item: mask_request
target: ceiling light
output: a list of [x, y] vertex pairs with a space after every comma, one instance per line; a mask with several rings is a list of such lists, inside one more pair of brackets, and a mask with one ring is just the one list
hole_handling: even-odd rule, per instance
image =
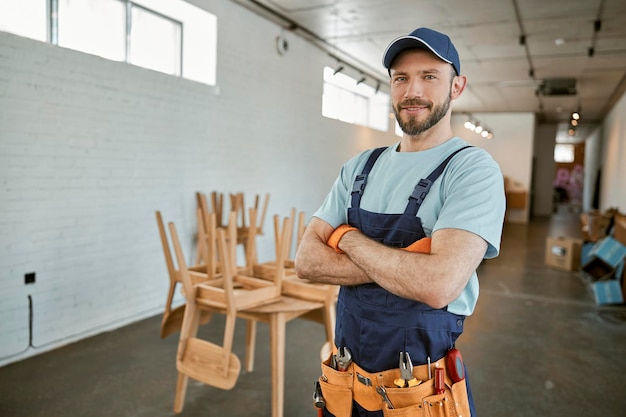
[[600, 19], [594, 21], [594, 30], [595, 32], [599, 32], [601, 30], [602, 22], [603, 21], [599, 20]]
[[473, 118], [471, 114], [466, 114], [468, 120], [464, 124], [465, 128], [480, 135], [481, 137], [489, 139], [493, 138], [493, 132], [477, 120]]
[[578, 111], [576, 111], [572, 113], [572, 119], [574, 120], [578, 120], [580, 119], [580, 115]]
[[561, 38], [557, 38], [556, 40], [555, 38], [555, 45], [560, 46], [564, 45], [566, 43], [565, 39]]

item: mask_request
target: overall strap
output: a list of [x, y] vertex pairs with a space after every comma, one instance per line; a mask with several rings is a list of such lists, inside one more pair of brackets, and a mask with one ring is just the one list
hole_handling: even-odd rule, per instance
[[420, 179], [408, 200], [409, 201], [405, 210], [405, 214], [415, 216], [434, 182], [442, 173], [451, 159], [459, 152], [472, 146], [468, 145], [455, 151], [451, 154], [436, 168], [425, 178]]
[[380, 155], [388, 147], [381, 147], [373, 150], [368, 159], [361, 173], [356, 176], [351, 193], [351, 207], [354, 209], [360, 207], [360, 201], [364, 191], [367, 182], [367, 178], [376, 161]]

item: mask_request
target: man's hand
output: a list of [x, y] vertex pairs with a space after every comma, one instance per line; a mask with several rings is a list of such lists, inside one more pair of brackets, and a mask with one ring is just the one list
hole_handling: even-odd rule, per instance
[[295, 261], [296, 274], [301, 278], [319, 282], [341, 285], [356, 285], [373, 282], [368, 276], [346, 256], [338, 253], [327, 244], [334, 231], [332, 226], [319, 218], [313, 217], [306, 228], [297, 251]]
[[[336, 253], [341, 254], [345, 253], [339, 248], [340, 240], [345, 234], [351, 231], [355, 231], [359, 230], [355, 227], [346, 224], [342, 224], [335, 229], [332, 233], [328, 239], [327, 243], [330, 247], [334, 249]], [[431, 248], [431, 238], [425, 237], [413, 243], [407, 247], [401, 249], [410, 252], [430, 254]]]
[[336, 253], [341, 254], [345, 253], [338, 247], [340, 241], [344, 234], [350, 231], [359, 230], [355, 227], [351, 226], [347, 224], [342, 224], [335, 229], [332, 233], [327, 241], [328, 246], [334, 249]]

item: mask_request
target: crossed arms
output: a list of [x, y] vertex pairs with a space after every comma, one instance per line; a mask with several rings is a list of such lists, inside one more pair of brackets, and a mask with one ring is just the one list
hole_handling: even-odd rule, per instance
[[374, 282], [395, 295], [421, 302], [435, 308], [444, 308], [460, 295], [471, 276], [482, 260], [487, 250], [487, 242], [479, 236], [468, 231], [457, 229], [439, 229], [432, 235], [431, 254], [415, 253], [385, 246], [367, 237], [357, 230], [346, 232], [337, 245], [344, 253], [339, 254], [326, 243], [334, 230], [333, 226], [314, 216], [306, 229], [297, 252], [295, 262], [296, 272], [299, 277], [315, 281], [340, 285], [357, 285]]

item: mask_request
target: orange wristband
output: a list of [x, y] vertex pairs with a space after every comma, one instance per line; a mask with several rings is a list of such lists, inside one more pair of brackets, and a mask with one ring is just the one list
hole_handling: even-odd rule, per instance
[[431, 252], [431, 237], [425, 237], [413, 243], [407, 247], [402, 249], [411, 252], [430, 254]]
[[342, 224], [335, 229], [330, 236], [327, 242], [328, 246], [334, 249], [337, 254], [343, 254], [344, 252], [340, 249], [338, 247], [339, 242], [345, 233], [354, 230], [359, 230], [354, 227], [347, 224]]

